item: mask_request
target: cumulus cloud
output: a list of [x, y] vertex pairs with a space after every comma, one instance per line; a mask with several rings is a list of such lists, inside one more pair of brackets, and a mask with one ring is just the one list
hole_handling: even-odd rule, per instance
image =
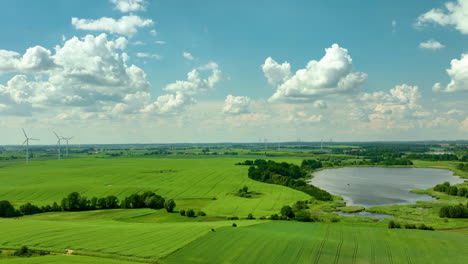
[[[112, 40], [108, 40], [105, 34], [97, 36], [88, 35], [81, 39], [74, 37], [65, 41], [63, 45], [55, 47], [55, 54], [50, 56], [55, 66], [43, 74], [43, 80], [30, 80], [24, 75], [16, 75], [9, 81], [6, 86], [2, 86], [2, 101], [8, 101], [15, 104], [28, 104], [37, 109], [45, 108], [53, 106], [59, 107], [70, 106], [79, 107], [85, 111], [92, 112], [103, 111], [116, 103], [125, 103], [125, 98], [130, 94], [146, 91], [149, 84], [146, 80], [146, 73], [135, 65], [127, 65], [128, 55], [123, 51], [127, 45], [127, 40], [123, 37]], [[37, 60], [26, 60], [29, 69], [38, 67], [44, 63]]]
[[353, 111], [350, 111], [350, 116], [354, 119], [358, 119], [366, 122], [370, 122], [383, 128], [407, 128], [413, 125], [409, 120], [414, 120], [424, 118], [430, 116], [430, 112], [425, 111], [419, 102], [421, 95], [417, 86], [412, 86], [405, 84], [394, 86], [388, 93], [382, 91], [371, 93], [363, 93], [355, 100], [353, 105], [354, 107]]
[[306, 123], [318, 123], [322, 121], [323, 120], [323, 116], [319, 114], [310, 114], [303, 110], [299, 110], [301, 111], [295, 111], [288, 117], [288, 121], [299, 122], [303, 124]]
[[103, 17], [95, 20], [91, 19], [86, 19], [72, 18], [72, 25], [77, 29], [93, 31], [101, 31], [124, 35], [131, 37], [138, 31], [138, 28], [146, 27], [150, 26], [154, 24], [151, 19], [142, 19], [141, 17], [134, 15], [130, 15], [128, 16], [124, 16], [117, 20], [113, 19], [114, 18]]
[[420, 43], [419, 46], [419, 48], [425, 49], [436, 50], [444, 48], [445, 46], [439, 42], [434, 40], [428, 40], [428, 41]]
[[148, 58], [159, 59], [163, 58], [161, 56], [157, 54], [145, 53], [140, 53], [140, 52], [136, 54], [137, 57], [144, 58]]
[[40, 46], [35, 46], [26, 50], [25, 54], [21, 58], [19, 53], [12, 51], [4, 50], [0, 50], [0, 72], [37, 72], [49, 70], [56, 66], [52, 59], [50, 51]]
[[146, 106], [141, 112], [147, 113], [168, 114], [176, 114], [181, 112], [189, 105], [194, 103], [196, 101], [192, 97], [179, 91], [174, 94], [166, 94], [158, 97], [155, 102]]
[[438, 24], [444, 26], [454, 26], [457, 30], [463, 34], [468, 34], [468, 0], [459, 0], [456, 2], [445, 2], [445, 9], [435, 8], [419, 16], [416, 23], [416, 27], [421, 27], [429, 23]]
[[[166, 86], [164, 89], [168, 91], [181, 92], [185, 94], [192, 95], [202, 92], [205, 92], [213, 89], [216, 84], [221, 80], [221, 71], [216, 63], [212, 62], [204, 66], [194, 69], [187, 74], [187, 80], [181, 81], [179, 80]], [[206, 78], [202, 78], [201, 73], [206, 71], [211, 71], [211, 75]]]
[[223, 108], [223, 113], [228, 114], [236, 115], [241, 114], [250, 113], [249, 108], [251, 101], [250, 97], [244, 96], [238, 96], [228, 95], [225, 100]]
[[157, 44], [160, 45], [165, 45], [166, 43], [166, 41], [158, 40], [154, 42]]
[[183, 54], [182, 54], [184, 58], [189, 60], [193, 60], [194, 58], [191, 53], [187, 52], [183, 52]]
[[367, 74], [353, 71], [352, 59], [349, 55], [347, 49], [341, 48], [338, 44], [334, 44], [325, 50], [325, 56], [319, 61], [313, 60], [308, 63], [305, 69], [300, 69], [292, 76], [288, 78], [277, 87], [277, 90], [269, 100], [272, 101], [288, 101], [295, 102], [314, 101], [324, 96], [355, 92], [359, 91], [363, 82], [367, 79]]
[[451, 80], [445, 87], [440, 83], [436, 83], [433, 87], [433, 91], [453, 92], [457, 92], [468, 91], [468, 53], [464, 53], [460, 59], [453, 59], [451, 62], [451, 68], [446, 70]]
[[270, 57], [268, 57], [265, 61], [262, 67], [263, 72], [268, 81], [271, 85], [275, 85], [283, 82], [290, 78], [292, 74], [291, 71], [291, 67], [289, 63], [285, 62], [281, 64], [278, 63]]
[[127, 13], [125, 12], [140, 11], [145, 11], [146, 9], [146, 4], [145, 0], [110, 0], [110, 2], [114, 4], [116, 9], [122, 12]]

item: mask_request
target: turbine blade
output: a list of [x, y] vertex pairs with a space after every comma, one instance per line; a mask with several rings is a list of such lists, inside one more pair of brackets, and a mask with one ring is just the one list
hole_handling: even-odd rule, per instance
[[27, 139], [21, 144], [23, 145], [27, 143], [28, 139]]
[[22, 130], [26, 138], [28, 138], [28, 137], [24, 129], [22, 127]]
[[56, 136], [59, 140], [60, 138], [56, 132], [53, 132]]
[[31, 140], [35, 140], [39, 141], [41, 139], [29, 138], [27, 139]]

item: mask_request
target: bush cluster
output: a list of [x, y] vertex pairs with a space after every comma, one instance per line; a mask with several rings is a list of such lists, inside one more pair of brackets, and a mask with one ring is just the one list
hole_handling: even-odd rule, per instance
[[[414, 224], [407, 223], [403, 225], [405, 229], [414, 229], [427, 230], [434, 231], [434, 228], [430, 226], [427, 226], [423, 223], [417, 226]], [[398, 229], [402, 228], [402, 225], [399, 223], [393, 220], [390, 220], [388, 224], [388, 228], [393, 229]]]
[[461, 187], [451, 186], [449, 182], [445, 182], [437, 185], [433, 188], [435, 192], [436, 191], [445, 193], [449, 195], [455, 196], [466, 197], [468, 198], [468, 188], [464, 187]]
[[439, 212], [439, 216], [441, 217], [454, 218], [468, 218], [468, 203], [465, 204], [467, 205], [464, 205], [460, 203], [461, 204], [455, 205], [451, 205], [442, 207]]

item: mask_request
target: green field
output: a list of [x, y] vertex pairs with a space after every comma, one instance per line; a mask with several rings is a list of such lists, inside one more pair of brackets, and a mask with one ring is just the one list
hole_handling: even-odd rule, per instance
[[50, 256], [45, 256], [25, 258], [0, 258], [0, 263], [5, 264], [62, 264], [66, 263], [73, 264], [97, 264], [95, 263], [104, 264], [135, 264], [140, 262], [134, 262], [115, 259], [102, 258], [85, 256], [69, 255], [71, 256], [61, 255], [48, 255]]
[[203, 237], [167, 257], [163, 261], [168, 264], [199, 263], [377, 263], [381, 264], [390, 263], [468, 263], [468, 255], [464, 254], [468, 240], [466, 236], [459, 234], [444, 232], [436, 232], [413, 230], [392, 230], [380, 227], [364, 226], [352, 226], [340, 224], [305, 223], [283, 222], [272, 222], [266, 224], [237, 228], [226, 228]]
[[[156, 192], [164, 197], [175, 199], [179, 209], [192, 208], [202, 209], [209, 215], [246, 217], [250, 212], [257, 216], [268, 216], [279, 211], [282, 206], [300, 200], [307, 200], [309, 195], [281, 186], [261, 183], [251, 180], [247, 177], [247, 166], [235, 166], [242, 159], [139, 159], [81, 159], [41, 161], [33, 162], [29, 165], [11, 166], [0, 168], [0, 200], [8, 200], [17, 205], [27, 202], [43, 205], [58, 202], [71, 192], [76, 191], [88, 197], [112, 195], [122, 198], [133, 193], [149, 190]], [[261, 193], [259, 198], [244, 198], [232, 195], [246, 184], [250, 190]]]
[[[121, 198], [137, 192], [154, 191], [166, 198], [174, 198], [177, 204], [176, 210], [192, 208], [206, 212], [207, 216], [190, 218], [163, 210], [141, 209], [120, 209], [79, 212], [59, 212], [39, 214], [17, 218], [0, 218], [0, 250], [13, 250], [25, 245], [32, 248], [52, 251], [53, 255], [32, 258], [0, 257], [0, 263], [159, 263], [403, 263], [464, 263], [468, 261], [466, 254], [460, 254], [468, 242], [466, 228], [450, 231], [391, 230], [386, 227], [388, 221], [368, 218], [338, 216], [333, 213], [334, 207], [340, 204], [340, 200], [325, 202], [312, 200], [309, 210], [321, 220], [317, 223], [303, 223], [292, 221], [238, 220], [225, 220], [230, 216], [246, 217], [251, 212], [256, 218], [279, 212], [282, 206], [294, 204], [297, 200], [311, 200], [310, 196], [287, 187], [253, 181], [247, 177], [248, 166], [233, 165], [247, 157], [236, 157], [146, 158], [80, 158], [65, 160], [42, 160], [32, 162], [28, 165], [7, 163], [0, 167], [0, 200], [10, 200], [16, 207], [27, 202], [42, 205], [58, 202], [70, 192], [77, 191], [88, 197], [114, 195]], [[421, 203], [414, 205], [374, 208], [396, 215], [396, 220], [402, 223], [428, 223], [437, 228], [456, 228], [468, 226], [467, 219], [442, 219], [437, 216], [438, 208], [444, 204], [460, 202], [464, 198], [432, 193], [441, 197], [438, 201]], [[248, 186], [250, 191], [260, 193], [251, 198], [245, 198], [235, 195], [242, 186]], [[435, 163], [421, 162], [415, 164], [420, 167], [443, 166], [454, 170], [455, 163]], [[301, 158], [274, 158], [289, 162], [299, 163]], [[73, 250], [73, 256], [65, 255], [67, 249]], [[239, 227], [231, 227], [234, 221]]]

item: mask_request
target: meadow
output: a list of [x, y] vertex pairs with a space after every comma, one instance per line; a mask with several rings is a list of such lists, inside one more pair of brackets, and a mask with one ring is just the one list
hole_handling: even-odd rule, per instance
[[[460, 253], [468, 242], [465, 229], [455, 229], [451, 232], [439, 231], [401, 230], [387, 229], [387, 220], [379, 220], [370, 218], [338, 216], [332, 212], [337, 205], [342, 205], [340, 198], [335, 196], [334, 201], [325, 202], [314, 200], [309, 204], [310, 210], [322, 221], [314, 223], [261, 220], [257, 218], [279, 212], [282, 206], [291, 205], [300, 200], [312, 200], [307, 194], [283, 186], [263, 183], [249, 179], [247, 175], [248, 166], [234, 165], [252, 156], [224, 157], [195, 156], [157, 158], [153, 157], [123, 158], [81, 157], [59, 160], [36, 160], [27, 165], [23, 163], [7, 161], [0, 168], [0, 200], [10, 200], [16, 207], [27, 202], [42, 205], [58, 202], [71, 192], [76, 191], [88, 197], [113, 195], [122, 198], [133, 193], [151, 191], [176, 201], [176, 213], [168, 213], [164, 210], [142, 209], [119, 209], [76, 212], [52, 212], [13, 218], [0, 218], [0, 250], [16, 249], [24, 245], [34, 248], [52, 251], [52, 255], [28, 258], [0, 257], [0, 263], [117, 263], [307, 263], [462, 263], [468, 261], [465, 255]], [[433, 192], [440, 196], [440, 200], [423, 205], [431, 210], [420, 210], [420, 204], [402, 207], [374, 208], [396, 215], [396, 220], [404, 222], [429, 222], [437, 228], [459, 228], [468, 226], [466, 219], [442, 219], [437, 217], [437, 208], [445, 203], [455, 203], [466, 199]], [[178, 210], [190, 208], [204, 211], [208, 215], [190, 218], [177, 214]], [[244, 186], [248, 186], [249, 190], [260, 194], [250, 198], [241, 197], [235, 194]], [[420, 167], [443, 166], [454, 170], [454, 163], [432, 163], [424, 162], [415, 164]], [[303, 157], [273, 157], [278, 160], [300, 164]], [[250, 212], [258, 220], [245, 220]], [[239, 216], [242, 220], [226, 220], [233, 216]], [[65, 255], [68, 248], [74, 251], [72, 256]]]
[[465, 235], [445, 232], [436, 232], [413, 230], [394, 230], [366, 225], [326, 224], [322, 223], [272, 222], [266, 224], [236, 228], [225, 228], [217, 232], [211, 233], [196, 240], [187, 246], [163, 259], [163, 263], [171, 264], [198, 263], [377, 263], [381, 264], [390, 263], [408, 263], [412, 264], [421, 263], [468, 263], [468, 255], [460, 252], [466, 251], [467, 239]]

